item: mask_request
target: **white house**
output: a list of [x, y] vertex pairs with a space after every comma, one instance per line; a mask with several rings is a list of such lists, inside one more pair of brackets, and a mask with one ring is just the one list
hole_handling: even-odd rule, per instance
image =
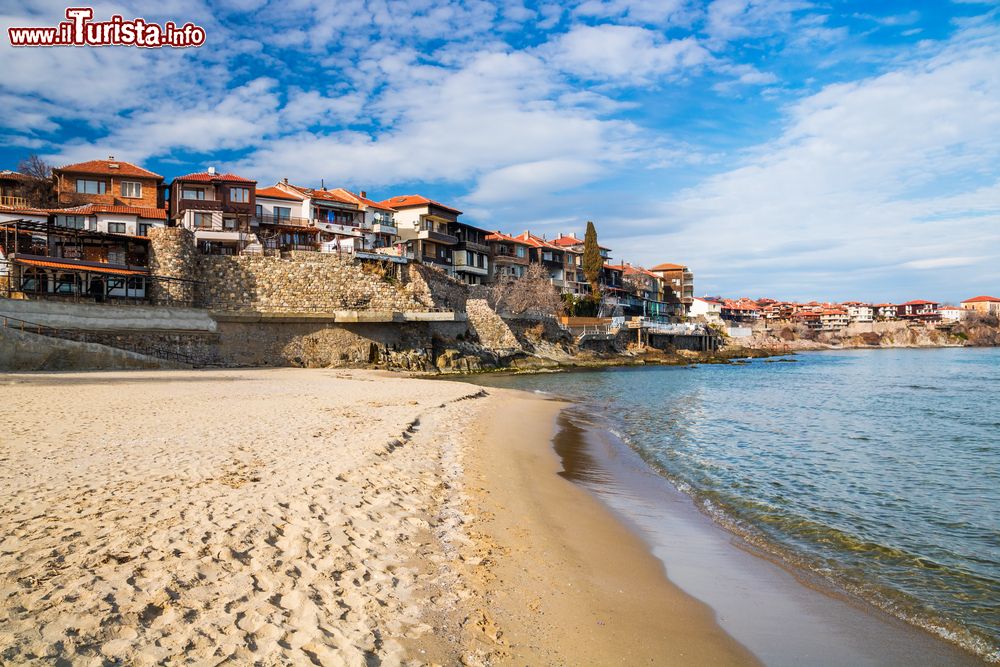
[[874, 321], [874, 308], [869, 304], [858, 302], [847, 302], [842, 305], [846, 310], [850, 323], [870, 323]]
[[942, 320], [955, 322], [960, 321], [965, 318], [967, 311], [954, 305], [942, 305], [938, 311], [941, 316]]
[[703, 316], [708, 323], [721, 323], [722, 302], [694, 297], [688, 313], [689, 317], [694, 317]]

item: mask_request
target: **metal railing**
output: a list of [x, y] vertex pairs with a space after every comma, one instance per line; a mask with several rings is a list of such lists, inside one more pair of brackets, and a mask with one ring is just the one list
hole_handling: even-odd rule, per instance
[[[77, 342], [94, 342], [85, 340], [77, 340], [81, 338], [85, 338], [89, 335], [99, 335], [112, 333], [112, 330], [80, 328], [76, 329], [62, 329], [5, 315], [0, 315], [0, 324], [5, 329], [12, 329], [28, 333]], [[191, 355], [157, 346], [145, 346], [142, 352], [104, 343], [99, 343], [105, 346], [159, 359], [178, 362], [194, 366], [203, 366], [218, 365], [205, 362]]]

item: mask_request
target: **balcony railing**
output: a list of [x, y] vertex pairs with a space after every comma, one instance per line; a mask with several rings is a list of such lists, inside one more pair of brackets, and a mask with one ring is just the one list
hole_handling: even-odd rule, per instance
[[458, 243], [459, 239], [452, 235], [431, 230], [419, 230], [417, 238], [445, 244], [454, 244]]
[[312, 226], [312, 221], [307, 218], [284, 216], [276, 216], [272, 214], [264, 214], [260, 215], [256, 215], [251, 219], [252, 223], [258, 225], [262, 224], [301, 227], [308, 227]]
[[178, 200], [178, 211], [190, 210], [209, 211], [223, 211], [223, 202], [220, 200], [198, 199], [182, 199]]
[[14, 207], [23, 208], [27, 207], [27, 198], [16, 196], [0, 196], [0, 207]]
[[372, 231], [377, 234], [389, 234], [394, 235], [398, 233], [397, 227], [391, 224], [383, 223], [374, 223], [373, 226]]

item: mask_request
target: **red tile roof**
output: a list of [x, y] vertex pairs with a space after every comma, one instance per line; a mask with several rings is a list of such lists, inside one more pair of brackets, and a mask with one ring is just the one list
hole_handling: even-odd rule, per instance
[[91, 204], [69, 208], [53, 210], [49, 212], [56, 213], [86, 215], [96, 214], [100, 213], [111, 214], [132, 215], [143, 218], [167, 220], [167, 214], [166, 209]]
[[76, 270], [85, 270], [94, 273], [100, 273], [120, 275], [147, 275], [148, 271], [99, 267], [88, 265], [82, 265], [69, 262], [59, 262], [44, 260], [38, 260], [22, 258], [15, 258], [14, 261], [21, 264], [49, 268]]
[[[124, 176], [148, 178], [163, 180], [162, 176], [131, 163], [119, 160], [93, 160], [64, 166], [52, 169], [56, 172], [109, 175], [120, 175]], [[117, 165], [117, 167], [110, 166]]]
[[514, 237], [513, 238], [533, 247], [547, 248], [555, 250], [562, 251], [563, 249], [553, 245], [552, 243], [527, 231]]
[[584, 244], [584, 240], [579, 239], [571, 234], [570, 235], [562, 236], [552, 240], [552, 244], [565, 247], [568, 246], [580, 245]]
[[327, 192], [335, 193], [345, 198], [349, 201], [365, 207], [388, 211], [396, 211], [392, 207], [379, 203], [357, 194], [343, 188], [335, 188]]
[[653, 271], [676, 270], [682, 270], [688, 268], [682, 265], [669, 263], [663, 263], [658, 265], [654, 266], [649, 270]]
[[32, 177], [22, 173], [10, 170], [2, 170], [0, 173], [0, 179], [14, 180], [21, 181], [30, 181], [37, 180]]
[[353, 205], [358, 206], [359, 202], [353, 198], [335, 191], [314, 189], [312, 190], [306, 190], [306, 193], [314, 199], [315, 199]]
[[913, 305], [936, 305], [938, 303], [924, 300], [913, 300], [900, 305], [904, 306]]
[[301, 201], [301, 197], [287, 192], [276, 187], [275, 186], [260, 189], [256, 189], [256, 197], [261, 197], [279, 199], [293, 201]]
[[255, 180], [244, 177], [231, 173], [217, 173], [199, 172], [177, 177], [173, 181], [211, 182], [215, 181], [224, 182], [233, 182], [255, 184]]
[[960, 303], [970, 303], [993, 302], [1000, 302], [1000, 298], [985, 295], [981, 295], [963, 301]]
[[420, 195], [404, 195], [402, 196], [396, 196], [382, 201], [380, 204], [396, 209], [433, 205], [460, 215], [462, 211], [448, 206]]
[[514, 243], [528, 246], [530, 244], [519, 238], [510, 236], [502, 233], [499, 230], [486, 235], [485, 239], [488, 241], [501, 241]]

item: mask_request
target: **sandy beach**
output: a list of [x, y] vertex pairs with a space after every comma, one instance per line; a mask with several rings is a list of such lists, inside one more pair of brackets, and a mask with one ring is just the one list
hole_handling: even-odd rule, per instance
[[753, 657], [719, 628], [710, 609], [675, 588], [646, 546], [585, 491], [562, 478], [551, 440], [560, 405], [518, 393], [449, 382], [431, 382], [371, 372], [281, 369], [221, 372], [155, 372], [13, 375], [0, 377], [0, 414], [8, 429], [0, 446], [0, 657], [4, 663], [116, 664], [216, 664], [227, 660], [260, 664], [753, 664]]

